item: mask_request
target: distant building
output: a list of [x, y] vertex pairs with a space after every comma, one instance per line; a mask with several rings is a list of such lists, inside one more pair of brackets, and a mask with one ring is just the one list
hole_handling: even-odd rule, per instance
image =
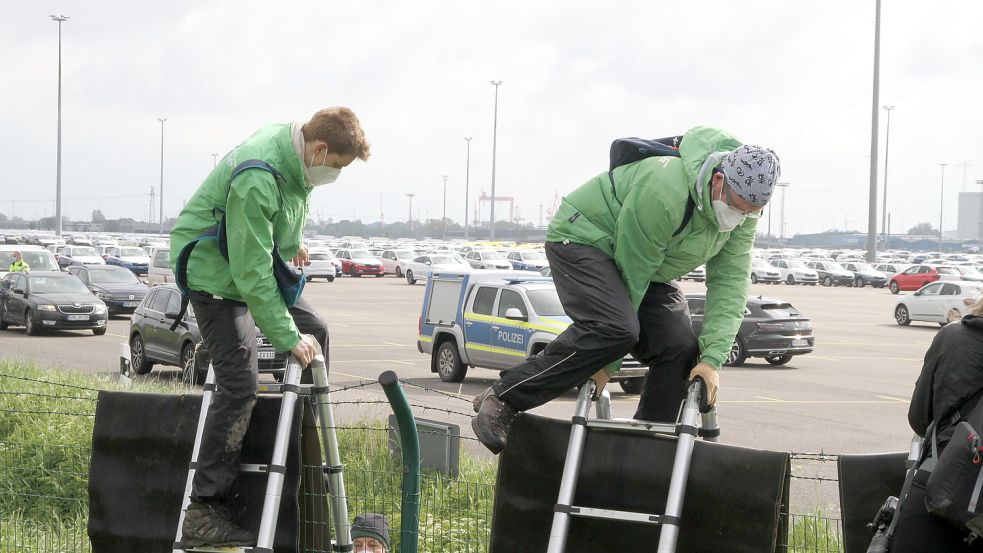
[[962, 239], [983, 239], [983, 227], [981, 223], [983, 211], [983, 193], [979, 192], [963, 192], [959, 193], [958, 207], [957, 238]]

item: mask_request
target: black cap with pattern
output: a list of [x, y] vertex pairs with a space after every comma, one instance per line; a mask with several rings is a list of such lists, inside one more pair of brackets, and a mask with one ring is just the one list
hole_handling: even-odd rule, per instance
[[781, 170], [779, 159], [773, 150], [753, 145], [743, 145], [726, 155], [721, 162], [720, 168], [733, 191], [747, 202], [759, 207], [764, 207], [771, 198], [773, 189], [780, 177]]

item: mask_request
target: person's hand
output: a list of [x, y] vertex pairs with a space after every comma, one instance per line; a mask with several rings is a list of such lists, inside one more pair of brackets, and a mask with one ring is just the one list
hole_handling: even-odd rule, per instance
[[298, 267], [309, 265], [309, 252], [305, 246], [301, 245], [298, 250], [297, 253], [293, 259], [293, 264]]
[[595, 398], [599, 397], [605, 386], [610, 379], [611, 375], [607, 370], [602, 368], [601, 370], [594, 374], [591, 378], [595, 382], [596, 386], [595, 391]]
[[714, 406], [716, 399], [717, 390], [719, 386], [719, 372], [708, 364], [701, 362], [694, 367], [691, 372], [688, 380], [692, 381], [698, 377], [702, 379], [705, 384], [705, 395], [702, 396], [706, 398], [707, 403], [705, 407], [707, 409]]
[[302, 368], [306, 368], [314, 358], [317, 352], [316, 347], [316, 343], [313, 337], [305, 334], [306, 335], [301, 335], [301, 339], [291, 351], [300, 364]]

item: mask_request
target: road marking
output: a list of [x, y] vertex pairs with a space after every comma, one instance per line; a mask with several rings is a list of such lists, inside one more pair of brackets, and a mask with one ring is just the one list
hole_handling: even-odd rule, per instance
[[413, 366], [417, 364], [414, 362], [410, 362], [398, 360], [388, 359], [360, 359], [356, 360], [331, 360], [331, 364], [342, 363], [394, 363]]
[[829, 340], [823, 339], [821, 345], [838, 344], [879, 347], [899, 347], [903, 346], [910, 347], [927, 348], [930, 344], [930, 342], [924, 342], [888, 343], [871, 343], [842, 340]]
[[128, 336], [123, 335], [119, 335], [110, 333], [106, 333], [106, 335], [111, 336], [117, 337], [125, 339], [128, 339]]
[[402, 326], [402, 322], [361, 322], [357, 323], [330, 323], [326, 326], [348, 327], [353, 326], [386, 326], [384, 325], [393, 326]]
[[876, 397], [887, 400], [895, 401], [900, 403], [909, 404], [910, 400], [902, 398], [897, 398], [895, 397], [878, 395]]
[[385, 344], [330, 344], [330, 349], [341, 348], [371, 348], [394, 347], [398, 347], [415, 348], [415, 345], [405, 344], [399, 344], [387, 343]]
[[834, 357], [832, 356], [812, 355], [811, 358], [837, 361], [838, 360], [883, 360], [906, 361], [911, 361], [920, 362], [924, 360], [921, 358], [887, 357], [879, 356], [838, 356]]

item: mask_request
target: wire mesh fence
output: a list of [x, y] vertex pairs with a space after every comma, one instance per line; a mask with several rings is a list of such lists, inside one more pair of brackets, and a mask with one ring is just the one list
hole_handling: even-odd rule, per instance
[[[47, 371], [28, 365], [0, 361], [0, 553], [80, 553], [92, 551], [86, 533], [88, 499], [87, 486], [92, 430], [99, 389], [117, 389], [117, 384], [109, 379]], [[332, 389], [333, 402], [352, 416], [337, 423], [350, 516], [372, 511], [388, 517], [395, 551], [399, 550], [402, 469], [399, 458], [391, 453], [383, 394], [373, 382]], [[458, 477], [425, 470], [421, 478], [418, 550], [422, 553], [487, 553], [492, 524], [496, 468], [493, 462], [468, 455], [465, 446]], [[788, 514], [787, 534], [779, 537], [780, 550], [795, 553], [842, 553], [842, 533], [838, 512], [835, 454], [793, 454], [790, 504], [782, 510]], [[405, 381], [414, 411], [461, 425], [471, 415], [467, 398]], [[330, 533], [328, 518], [321, 513], [302, 522], [301, 551], [314, 553], [331, 549], [313, 536]], [[186, 394], [188, 389], [165, 382], [142, 390]], [[302, 490], [301, 502], [326, 503], [323, 494]], [[303, 465], [304, 478], [322, 478], [321, 466]], [[474, 437], [460, 436], [465, 443], [473, 445]]]

